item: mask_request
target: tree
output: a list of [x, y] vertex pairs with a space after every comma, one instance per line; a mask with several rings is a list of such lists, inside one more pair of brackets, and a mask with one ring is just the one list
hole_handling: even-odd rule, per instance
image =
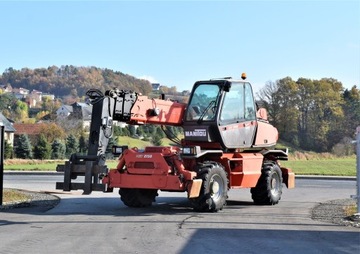
[[122, 136], [122, 128], [119, 126], [113, 126], [113, 135], [116, 136]]
[[152, 141], [151, 141], [153, 145], [157, 146], [161, 146], [163, 142], [162, 143], [162, 139], [161, 136], [157, 135], [155, 135], [152, 137]]
[[46, 111], [41, 111], [39, 112], [35, 115], [36, 122], [37, 121], [38, 121], [42, 119], [44, 117], [50, 113]]
[[359, 89], [355, 86], [353, 86], [350, 90], [346, 89], [342, 95], [344, 102], [343, 107], [345, 119], [343, 122], [343, 125], [341, 129], [343, 134], [349, 137], [353, 137], [355, 128], [360, 124], [360, 89]]
[[169, 94], [169, 88], [166, 86], [161, 86], [159, 89], [161, 93], [165, 94]]
[[121, 128], [121, 136], [130, 136], [130, 132], [128, 128], [124, 127], [125, 128]]
[[55, 123], [45, 123], [40, 126], [40, 133], [42, 133], [45, 137], [46, 139], [49, 143], [53, 143], [56, 139], [58, 139], [62, 140], [66, 138], [66, 134], [64, 129], [60, 126]]
[[78, 150], [78, 142], [74, 135], [72, 134], [71, 134], [67, 137], [66, 142], [66, 156], [69, 157], [73, 154], [77, 152]]
[[173, 87], [169, 88], [168, 92], [170, 93], [168, 94], [175, 95], [177, 94], [177, 90], [176, 86], [171, 86]]
[[13, 148], [9, 142], [5, 141], [4, 144], [4, 159], [11, 159], [13, 156], [14, 151]]
[[29, 136], [25, 134], [21, 134], [17, 142], [17, 146], [15, 148], [15, 154], [17, 158], [28, 159], [33, 159], [32, 146], [28, 137]]
[[163, 130], [158, 126], [156, 128], [156, 134], [155, 135], [160, 137], [161, 139], [165, 137], [165, 134]]
[[82, 153], [86, 153], [88, 149], [88, 146], [85, 138], [83, 134], [79, 137], [79, 152]]
[[15, 96], [10, 93], [0, 94], [0, 110], [5, 116], [5, 113], [9, 113], [10, 115], [10, 111], [14, 108], [14, 106], [17, 100]]
[[40, 159], [42, 160], [46, 159], [50, 159], [51, 155], [51, 147], [50, 143], [46, 140], [46, 138], [42, 133], [39, 137], [38, 141], [34, 149], [34, 156], [36, 159]]
[[60, 140], [56, 139], [57, 140], [54, 140], [51, 146], [52, 153], [51, 154], [51, 159], [64, 159], [65, 157], [66, 148], [65, 146]]
[[[12, 87], [17, 88], [21, 87], [30, 90], [35, 89], [43, 92], [55, 94], [57, 97], [71, 95], [78, 97], [82, 97], [89, 88], [97, 88], [103, 90], [107, 90], [116, 87], [120, 87], [125, 90], [132, 90], [147, 95], [153, 90], [149, 81], [138, 79], [132, 76], [120, 72], [107, 69], [103, 69], [95, 67], [77, 67], [69, 65], [59, 67], [55, 66], [51, 66], [47, 68], [38, 68], [34, 69], [24, 68], [20, 70], [16, 70], [12, 68], [7, 69], [0, 77], [0, 85], [5, 85], [10, 84]], [[47, 111], [53, 112], [50, 105], [44, 105]]]
[[342, 139], [341, 131], [344, 120], [342, 91], [342, 85], [338, 80], [325, 78], [320, 80], [313, 80], [300, 78], [295, 82], [288, 77], [274, 82], [270, 82], [260, 91], [259, 96], [263, 105], [267, 108], [270, 122], [279, 129], [280, 138], [285, 141], [289, 142], [306, 150], [311, 150], [319, 152], [330, 151], [332, 147]]
[[290, 77], [286, 77], [275, 82], [267, 82], [264, 88], [259, 91], [258, 96], [260, 100], [259, 104], [267, 109], [268, 113], [269, 120], [272, 124], [278, 128], [280, 136], [284, 141], [293, 142], [297, 143], [298, 112], [297, 105], [298, 99], [297, 90], [298, 92], [297, 84]]
[[136, 130], [134, 125], [128, 125], [128, 128], [130, 135], [128, 136], [133, 137], [134, 137], [136, 133]]
[[80, 136], [83, 131], [83, 121], [79, 119], [73, 118], [67, 117], [69, 118], [62, 119], [57, 121], [56, 124], [60, 127], [68, 134], [72, 134], [76, 136]]
[[46, 97], [42, 99], [42, 103], [41, 107], [43, 111], [46, 111], [52, 113], [57, 110], [57, 109], [61, 107], [61, 102], [58, 100], [52, 100], [48, 97]]
[[315, 151], [322, 152], [330, 151], [333, 146], [341, 140], [344, 136], [335, 135], [338, 129], [340, 129], [344, 119], [344, 116], [342, 106], [344, 102], [341, 94], [343, 89], [342, 84], [334, 79], [325, 79], [315, 80], [313, 82], [316, 89], [313, 96], [314, 98], [314, 105], [310, 117], [311, 121], [309, 124], [309, 136], [311, 136], [313, 141], [312, 146], [316, 147]]
[[28, 105], [26, 103], [19, 100], [15, 102], [15, 119], [21, 121], [26, 120], [24, 119], [28, 118]]
[[142, 128], [140, 128], [140, 125], [136, 130], [136, 134], [140, 137], [144, 136], [144, 132]]

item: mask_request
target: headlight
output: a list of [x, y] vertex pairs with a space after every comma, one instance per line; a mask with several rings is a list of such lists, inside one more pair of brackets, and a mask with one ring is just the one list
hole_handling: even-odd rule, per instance
[[128, 150], [128, 146], [112, 146], [112, 153], [114, 156], [118, 156], [122, 154], [127, 148]]
[[189, 147], [185, 147], [187, 148], [183, 148], [183, 154], [191, 154], [191, 148]]
[[183, 155], [196, 155], [201, 153], [201, 149], [200, 146], [196, 146], [192, 147], [183, 147], [182, 152]]

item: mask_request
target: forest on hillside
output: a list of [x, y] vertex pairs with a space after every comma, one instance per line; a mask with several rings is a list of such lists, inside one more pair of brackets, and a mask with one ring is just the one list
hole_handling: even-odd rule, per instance
[[150, 82], [146, 80], [138, 79], [130, 75], [108, 69], [103, 69], [95, 67], [77, 67], [69, 65], [59, 67], [55, 66], [51, 66], [47, 68], [37, 68], [33, 69], [25, 68], [18, 70], [11, 68], [6, 69], [0, 76], [0, 86], [10, 85], [15, 88], [24, 88], [30, 90], [37, 90], [46, 93], [54, 94], [56, 97], [60, 97], [70, 95], [77, 97], [82, 97], [91, 88], [97, 88], [104, 92], [106, 90], [117, 88], [121, 90], [130, 90], [146, 94], [152, 91], [152, 88]]
[[350, 89], [344, 89], [342, 83], [335, 79], [329, 78], [325, 78], [318, 80], [313, 80], [304, 78], [300, 78], [296, 81], [292, 80], [289, 76], [274, 82], [268, 82], [258, 95], [263, 106], [267, 108], [270, 120], [274, 126], [278, 128], [280, 139], [287, 142], [293, 146], [306, 150], [321, 152], [327, 152], [331, 151], [343, 155], [353, 154], [355, 145], [350, 142], [355, 139], [355, 131], [357, 126], [360, 126], [360, 91], [355, 85]]

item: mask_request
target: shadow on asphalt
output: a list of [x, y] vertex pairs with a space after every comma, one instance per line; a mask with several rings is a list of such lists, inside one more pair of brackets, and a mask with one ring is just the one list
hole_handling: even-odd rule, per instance
[[[161, 215], [182, 214], [191, 214], [195, 213], [186, 197], [157, 197], [155, 202], [150, 207], [138, 208], [126, 207], [119, 198], [111, 197], [101, 197], [81, 196], [76, 198], [69, 197], [58, 199], [53, 198], [46, 200], [28, 202], [19, 204], [10, 208], [0, 210], [0, 213], [39, 214], [37, 215], [67, 215], [71, 214], [94, 215], [133, 216], [143, 216], [159, 214]], [[228, 200], [224, 209], [240, 209], [254, 205], [252, 202], [247, 202]], [[207, 214], [205, 213], [195, 212], [199, 214]]]
[[[301, 253], [322, 253], [326, 254], [339, 253], [360, 253], [359, 232], [324, 231], [312, 230], [285, 230], [263, 229], [251, 229], [207, 228], [198, 228], [184, 247], [179, 253], [184, 254], [188, 253], [193, 254], [195, 249], [197, 253], [223, 253], [227, 252], [238, 253], [290, 253], [294, 254]], [[221, 235], [221, 242], [217, 240]]]

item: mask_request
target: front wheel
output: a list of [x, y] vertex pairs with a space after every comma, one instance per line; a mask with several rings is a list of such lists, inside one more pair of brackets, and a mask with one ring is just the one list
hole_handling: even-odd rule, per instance
[[199, 165], [197, 171], [198, 175], [197, 178], [203, 180], [202, 186], [201, 188], [199, 197], [189, 199], [191, 204], [196, 211], [203, 212], [216, 212], [222, 209], [226, 203], [228, 187], [228, 181], [226, 173], [224, 169], [220, 164], [213, 162], [206, 162]]
[[133, 207], [147, 207], [152, 205], [152, 202], [155, 202], [155, 198], [158, 194], [157, 195], [157, 190], [151, 189], [138, 189], [124, 188], [120, 188], [119, 192], [121, 199], [126, 206]]
[[265, 162], [262, 169], [262, 174], [259, 179], [256, 187], [252, 188], [251, 189], [252, 198], [255, 204], [264, 205], [274, 205], [278, 203], [281, 198], [282, 192], [282, 174], [281, 170], [277, 164], [273, 162]]

